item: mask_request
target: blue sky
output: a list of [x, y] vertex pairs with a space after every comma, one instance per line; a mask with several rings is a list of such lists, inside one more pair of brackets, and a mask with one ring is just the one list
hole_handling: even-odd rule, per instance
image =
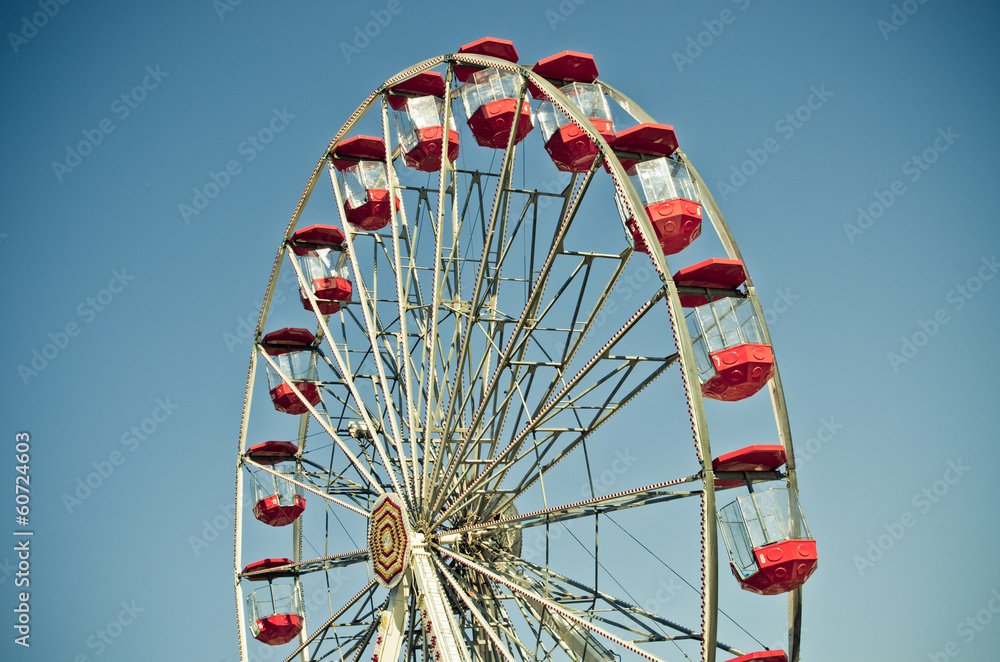
[[[714, 192], [742, 251], [765, 310], [782, 374], [799, 462], [800, 497], [820, 549], [820, 568], [805, 589], [803, 659], [937, 659], [990, 660], [1000, 643], [1000, 619], [988, 607], [1000, 585], [997, 495], [988, 478], [1000, 457], [995, 426], [1000, 235], [996, 221], [998, 9], [990, 3], [868, 0], [831, 3], [745, 0], [698, 3], [576, 0], [498, 3], [420, 2], [187, 2], [160, 4], [17, 1], [0, 8], [5, 160], [1, 188], [6, 210], [0, 223], [4, 363], [0, 373], [5, 529], [14, 531], [15, 434], [28, 431], [31, 439], [31, 649], [13, 645], [10, 611], [16, 604], [15, 576], [0, 569], [0, 649], [5, 660], [237, 659], [232, 582], [232, 507], [236, 447], [250, 345], [242, 332], [255, 318], [282, 232], [318, 157], [341, 124], [375, 87], [406, 67], [484, 36], [511, 39], [526, 64], [567, 49], [594, 54], [603, 80], [628, 94], [659, 121], [674, 125], [683, 148]], [[700, 542], [684, 533], [671, 541], [669, 556], [682, 566], [696, 562]], [[733, 613], [752, 614], [759, 599], [724, 586]], [[0, 568], [16, 562], [13, 541], [0, 548]], [[215, 183], [219, 193], [200, 204], [194, 192]], [[357, 35], [380, 16], [384, 23], [366, 42]], [[266, 127], [274, 133], [267, 145], [250, 140]]]

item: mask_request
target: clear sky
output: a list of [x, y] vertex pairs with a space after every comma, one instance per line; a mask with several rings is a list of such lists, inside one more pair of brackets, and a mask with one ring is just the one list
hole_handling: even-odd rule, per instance
[[[255, 318], [282, 231], [322, 150], [358, 104], [388, 76], [486, 35], [511, 39], [527, 64], [566, 49], [594, 54], [603, 80], [625, 92], [658, 120], [675, 126], [682, 146], [712, 189], [740, 245], [766, 313], [782, 373], [799, 464], [800, 497], [820, 549], [820, 568], [805, 588], [803, 659], [993, 660], [1000, 645], [999, 511], [991, 479], [1000, 456], [996, 423], [1000, 286], [997, 167], [1000, 133], [996, 119], [999, 9], [989, 2], [850, 0], [845, 2], [514, 0], [508, 3], [209, 0], [155, 3], [13, 0], [0, 9], [4, 141], [0, 259], [3, 271], [0, 396], [0, 514], [0, 657], [6, 660], [238, 659], [232, 583], [232, 506], [236, 447], [250, 344], [240, 336]], [[15, 574], [15, 434], [30, 432], [31, 649], [14, 645]], [[695, 566], [701, 541], [679, 530], [663, 555]], [[752, 618], [756, 598], [734, 590], [725, 567], [719, 575], [733, 612]], [[182, 211], [214, 180], [219, 190], [196, 215]], [[268, 125], [277, 132], [267, 145], [250, 140]], [[634, 447], [641, 450], [650, 430], [639, 427]]]

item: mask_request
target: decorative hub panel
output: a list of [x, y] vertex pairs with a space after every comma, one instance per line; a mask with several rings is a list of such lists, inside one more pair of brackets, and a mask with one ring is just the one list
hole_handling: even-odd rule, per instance
[[375, 576], [381, 586], [392, 589], [402, 579], [404, 571], [408, 565], [412, 545], [405, 507], [402, 499], [396, 493], [386, 493], [378, 498], [372, 511], [368, 534], [369, 555], [372, 563]]

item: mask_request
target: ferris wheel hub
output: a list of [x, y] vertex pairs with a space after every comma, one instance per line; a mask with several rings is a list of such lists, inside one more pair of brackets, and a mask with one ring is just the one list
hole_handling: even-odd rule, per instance
[[423, 539], [422, 534], [414, 534], [410, 529], [408, 513], [401, 497], [394, 493], [385, 493], [378, 498], [372, 511], [368, 535], [369, 555], [377, 581], [385, 588], [393, 588], [402, 580], [405, 570], [409, 567], [412, 548], [417, 542], [422, 543]]

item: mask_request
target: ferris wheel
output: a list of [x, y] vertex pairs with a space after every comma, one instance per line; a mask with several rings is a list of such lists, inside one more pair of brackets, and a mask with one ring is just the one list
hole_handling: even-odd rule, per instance
[[[512, 42], [487, 37], [409, 68], [377, 87], [340, 128], [315, 167], [281, 239], [258, 320], [245, 394], [236, 477], [235, 586], [241, 660], [503, 661], [568, 660], [798, 660], [803, 584], [817, 567], [816, 545], [800, 508], [790, 430], [776, 360], [757, 295], [723, 215], [668, 124], [658, 124], [629, 98], [600, 79], [593, 56], [569, 51], [523, 66]], [[719, 564], [729, 564], [733, 585], [761, 595], [787, 594], [787, 614], [776, 625], [788, 648], [768, 647], [720, 605]], [[768, 411], [769, 435], [748, 446], [733, 420], [748, 418], [751, 406]], [[284, 298], [281, 283], [292, 283], [299, 297]], [[722, 453], [712, 456], [709, 426]], [[687, 266], [672, 272], [667, 257]]]

